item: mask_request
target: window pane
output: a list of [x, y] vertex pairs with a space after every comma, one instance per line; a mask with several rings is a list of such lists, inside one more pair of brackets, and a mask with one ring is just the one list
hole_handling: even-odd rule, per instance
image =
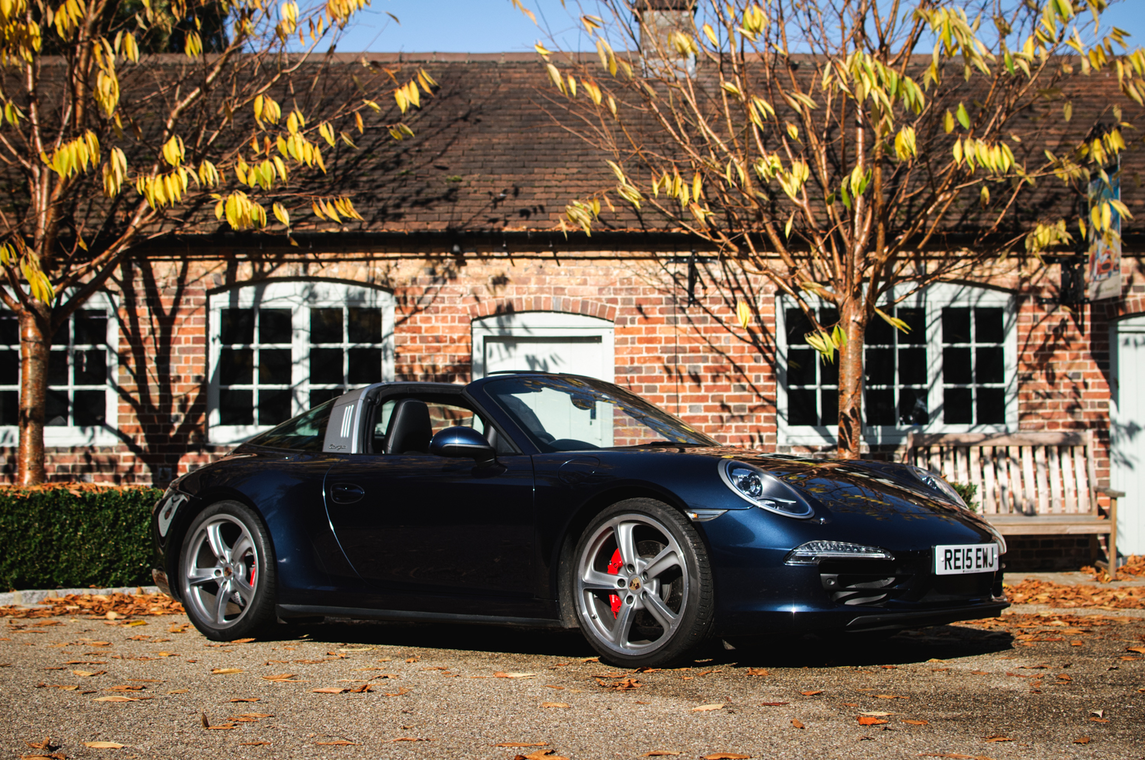
[[975, 373], [977, 382], [983, 384], [1000, 384], [1004, 382], [1004, 354], [1002, 346], [988, 346], [976, 348], [976, 362]]
[[943, 335], [942, 339], [944, 344], [965, 343], [970, 342], [970, 308], [954, 307], [943, 308], [942, 315]]
[[865, 371], [867, 383], [874, 385], [893, 385], [895, 376], [895, 353], [893, 348], [873, 348], [865, 351]]
[[49, 385], [67, 385], [69, 382], [69, 375], [66, 349], [54, 349], [50, 352], [48, 374], [48, 381]]
[[909, 328], [909, 332], [896, 331], [899, 344], [925, 344], [927, 340], [925, 320], [925, 310], [920, 308], [897, 308], [895, 316], [905, 322]]
[[999, 308], [977, 308], [974, 315], [976, 343], [1001, 343], [1004, 338], [1004, 329], [1003, 310]]
[[943, 381], [947, 384], [970, 384], [972, 376], [971, 348], [954, 348], [946, 347], [943, 352]]
[[19, 327], [17, 319], [9, 314], [0, 316], [0, 344], [14, 346], [19, 345]]
[[220, 424], [225, 425], [251, 425], [254, 421], [253, 398], [253, 391], [222, 388], [219, 393], [220, 405]]
[[74, 344], [79, 345], [106, 345], [107, 327], [107, 317], [105, 312], [101, 310], [80, 310], [74, 316]]
[[314, 384], [337, 384], [341, 385], [344, 381], [342, 361], [343, 354], [341, 349], [316, 349], [310, 351], [310, 381]]
[[926, 385], [928, 381], [927, 351], [925, 347], [911, 348], [900, 349], [898, 353], [898, 380], [901, 385]]
[[253, 384], [253, 349], [233, 349], [223, 348], [220, 353], [220, 360], [219, 377], [221, 385], [248, 384]]
[[329, 343], [343, 343], [343, 337], [342, 323], [343, 315], [342, 308], [325, 308], [323, 309], [311, 309], [311, 334], [310, 339], [312, 344]]
[[820, 424], [828, 426], [837, 426], [838, 422], [838, 392], [834, 389], [827, 389], [820, 392], [820, 400], [822, 412], [820, 418]]
[[104, 385], [107, 381], [107, 351], [102, 349], [91, 349], [84, 351], [77, 351], [74, 356], [75, 368], [75, 385]]
[[869, 323], [865, 333], [865, 342], [869, 345], [893, 345], [894, 341], [894, 328], [881, 318], [876, 315]]
[[811, 323], [800, 309], [787, 309], [785, 312], [785, 318], [788, 341], [789, 344], [798, 344], [804, 342], [804, 336], [811, 331]]
[[45, 425], [50, 426], [65, 426], [69, 424], [68, 416], [69, 406], [67, 393], [56, 390], [50, 389], [46, 393], [45, 405], [46, 409], [45, 416]]
[[816, 399], [817, 391], [813, 389], [793, 389], [788, 391], [788, 416], [789, 424], [796, 425], [818, 425], [818, 416], [816, 406]]
[[287, 309], [260, 309], [259, 314], [259, 342], [263, 344], [290, 344], [292, 337], [292, 312]]
[[14, 391], [0, 391], [0, 425], [18, 425], [18, 392]]
[[793, 347], [788, 349], [788, 384], [798, 386], [816, 384], [816, 365], [818, 355], [812, 348], [805, 347]]
[[321, 389], [317, 390], [312, 390], [309, 395], [309, 401], [311, 409], [329, 400], [341, 395], [341, 391], [337, 389]]
[[894, 389], [883, 389], [881, 390], [867, 390], [866, 395], [866, 420], [868, 425], [895, 425], [895, 415]]
[[291, 383], [291, 349], [267, 349], [259, 349], [259, 359], [258, 380], [260, 384], [279, 384], [283, 385]]
[[377, 382], [381, 379], [382, 363], [382, 350], [378, 348], [360, 348], [348, 350], [348, 383], [353, 384], [365, 384]]
[[291, 391], [287, 389], [261, 389], [259, 393], [258, 424], [263, 425], [277, 425], [291, 418]]
[[943, 420], [947, 424], [972, 424], [972, 399], [971, 388], [944, 388]]
[[19, 352], [15, 350], [0, 350], [0, 385], [17, 385], [19, 382]]
[[382, 339], [382, 309], [374, 308], [350, 307], [349, 312], [349, 342], [354, 343], [380, 343]]
[[75, 392], [74, 417], [73, 425], [84, 427], [99, 425], [103, 423], [105, 416], [106, 399], [104, 391], [83, 390]]
[[977, 392], [977, 401], [976, 410], [978, 424], [1001, 424], [1005, 422], [1005, 397], [1003, 388], [979, 388]]
[[254, 342], [254, 311], [250, 309], [222, 309], [220, 320], [220, 339], [223, 344], [250, 344]]
[[814, 359], [820, 369], [821, 384], [826, 385], [838, 385], [838, 354], [836, 354], [833, 360], [824, 362], [818, 355]]
[[898, 422], [902, 425], [923, 425], [929, 422], [926, 390], [918, 388], [903, 388], [900, 393], [899, 418]]

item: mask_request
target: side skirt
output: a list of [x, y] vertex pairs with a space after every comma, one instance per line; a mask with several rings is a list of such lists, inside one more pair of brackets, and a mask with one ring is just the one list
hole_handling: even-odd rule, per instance
[[514, 617], [407, 611], [308, 605], [280, 604], [275, 607], [279, 618], [307, 617], [318, 616], [379, 620], [395, 622], [431, 622], [461, 624], [474, 624], [563, 629], [562, 621], [545, 618], [522, 618]]

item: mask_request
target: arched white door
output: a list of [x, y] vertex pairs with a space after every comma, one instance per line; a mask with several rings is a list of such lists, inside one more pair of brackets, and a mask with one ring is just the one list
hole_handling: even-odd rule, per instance
[[1145, 395], [1139, 382], [1145, 375], [1145, 315], [1115, 322], [1110, 329], [1112, 391], [1111, 396], [1111, 486], [1127, 494], [1118, 503], [1118, 550], [1121, 555], [1145, 554]]
[[530, 312], [492, 316], [472, 322], [473, 351], [472, 374], [475, 379], [500, 371], [525, 370], [579, 374], [612, 382], [615, 376], [613, 325], [608, 320], [557, 312]]

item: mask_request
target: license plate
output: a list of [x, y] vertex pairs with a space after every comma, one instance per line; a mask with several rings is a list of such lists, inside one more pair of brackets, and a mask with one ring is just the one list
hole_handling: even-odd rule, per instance
[[969, 574], [995, 572], [999, 569], [999, 548], [997, 544], [959, 545], [942, 545], [934, 547], [935, 565], [935, 574], [942, 575]]

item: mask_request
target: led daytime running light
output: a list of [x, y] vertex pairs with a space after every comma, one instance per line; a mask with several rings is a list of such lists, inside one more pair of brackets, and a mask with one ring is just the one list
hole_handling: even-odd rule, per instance
[[825, 559], [857, 559], [894, 560], [894, 554], [882, 548], [846, 542], [827, 540], [815, 540], [803, 544], [791, 551], [785, 559], [785, 564], [792, 565], [807, 565], [816, 564]]

